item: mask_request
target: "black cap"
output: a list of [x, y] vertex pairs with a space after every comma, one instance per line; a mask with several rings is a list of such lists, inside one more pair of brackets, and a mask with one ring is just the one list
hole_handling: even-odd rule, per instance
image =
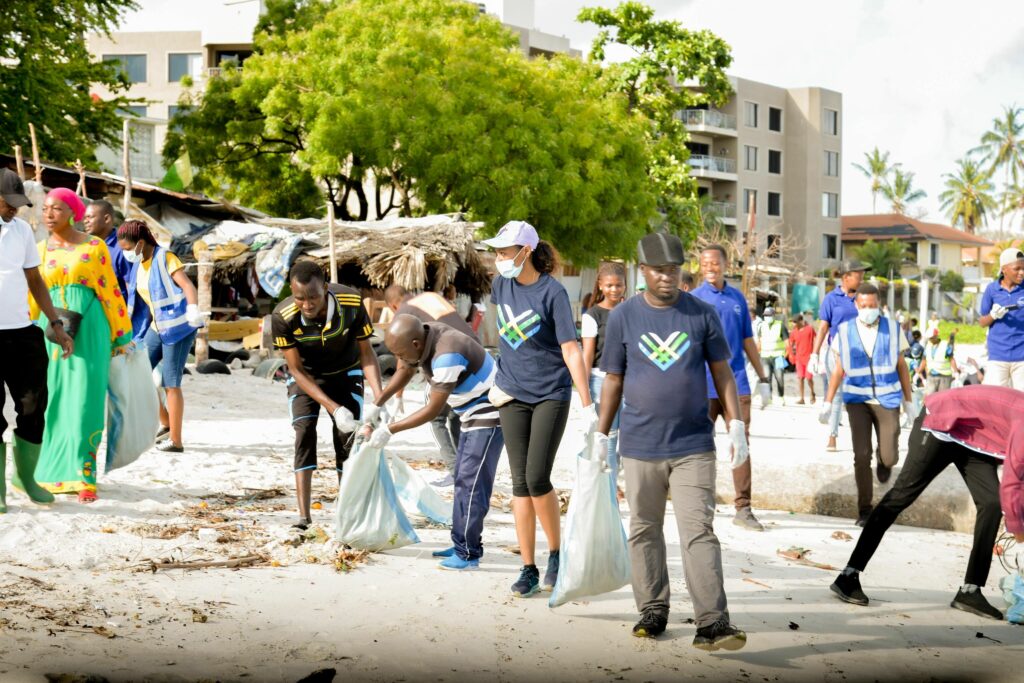
[[671, 265], [680, 265], [685, 262], [683, 244], [678, 236], [659, 232], [646, 235], [638, 243], [637, 251], [639, 263], [652, 266]]
[[15, 208], [19, 208], [32, 205], [25, 193], [23, 182], [17, 174], [10, 170], [5, 168], [0, 168], [0, 195], [7, 204]]
[[861, 272], [871, 269], [856, 259], [848, 259], [843, 261], [840, 266], [840, 274], [844, 274], [854, 272]]

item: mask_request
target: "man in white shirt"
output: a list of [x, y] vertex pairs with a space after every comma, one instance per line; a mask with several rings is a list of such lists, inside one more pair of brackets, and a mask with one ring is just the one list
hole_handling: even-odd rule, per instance
[[[38, 270], [41, 261], [32, 230], [26, 222], [15, 216], [20, 206], [31, 206], [20, 178], [8, 169], [0, 169], [0, 359], [0, 384], [6, 385], [14, 401], [17, 416], [13, 451], [16, 470], [12, 480], [13, 486], [27, 493], [35, 503], [50, 503], [54, 497], [35, 483], [34, 472], [42, 439], [47, 401], [47, 359], [43, 331], [31, 322], [29, 315], [29, 292], [51, 323], [53, 338], [64, 350], [64, 359], [73, 353], [73, 341], [65, 332], [52, 304], [47, 287]], [[6, 513], [6, 447], [0, 454], [0, 513]], [[0, 438], [5, 433], [8, 425], [2, 411], [6, 395], [0, 386]]]

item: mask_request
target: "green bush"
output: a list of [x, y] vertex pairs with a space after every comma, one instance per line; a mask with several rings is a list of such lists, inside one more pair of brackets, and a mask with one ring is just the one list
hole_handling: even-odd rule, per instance
[[978, 325], [972, 325], [960, 323], [953, 321], [940, 321], [939, 325], [940, 335], [941, 339], [947, 339], [952, 332], [956, 334], [955, 341], [959, 344], [984, 344], [986, 341], [986, 335], [987, 329]]
[[960, 274], [950, 270], [942, 272], [939, 280], [942, 291], [949, 292], [962, 292], [965, 284], [964, 279]]

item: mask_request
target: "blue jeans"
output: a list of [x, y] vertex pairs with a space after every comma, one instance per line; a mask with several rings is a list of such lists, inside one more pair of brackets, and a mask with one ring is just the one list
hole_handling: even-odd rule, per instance
[[[832, 401], [831, 413], [829, 421], [830, 437], [837, 437], [839, 431], [841, 415], [844, 403], [842, 397], [842, 387], [840, 387]], [[825, 354], [825, 365], [826, 369], [825, 382], [825, 394], [822, 396], [827, 396], [828, 387], [831, 376], [835, 366], [836, 356], [829, 348]]]
[[147, 332], [144, 339], [150, 361], [153, 368], [162, 363], [161, 368], [162, 388], [179, 388], [187, 359], [198, 330], [192, 332], [184, 338], [173, 344], [164, 344], [156, 330], [151, 326]]
[[453, 518], [451, 536], [456, 555], [465, 560], [479, 559], [483, 555], [482, 534], [485, 517], [489, 509], [497, 465], [505, 441], [500, 428], [466, 430], [461, 433], [455, 462], [454, 485]]
[[[617, 451], [618, 433], [621, 409], [621, 407], [616, 412], [609, 432], [608, 451], [608, 464], [616, 474], [619, 470], [619, 465]], [[589, 385], [591, 397], [598, 412], [600, 411], [600, 401], [601, 391], [605, 377], [591, 372]]]

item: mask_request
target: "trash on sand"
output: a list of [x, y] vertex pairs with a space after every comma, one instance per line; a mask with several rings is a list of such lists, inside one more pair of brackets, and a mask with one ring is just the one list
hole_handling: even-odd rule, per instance
[[828, 564], [815, 562], [807, 558], [811, 551], [808, 549], [792, 546], [785, 550], [777, 550], [777, 555], [784, 558], [802, 565], [808, 566], [830, 571], [838, 571], [838, 568]]
[[196, 623], [207, 623], [208, 619], [208, 616], [200, 610], [193, 608], [192, 611], [192, 621]]
[[203, 560], [189, 561], [175, 561], [167, 559], [155, 560], [148, 560], [137, 568], [150, 571], [155, 573], [157, 570], [178, 569], [229, 568], [237, 568], [267, 563], [267, 559], [260, 555], [251, 555], [243, 557], [217, 561], [207, 561]]
[[766, 588], [770, 589], [773, 588], [769, 585], [751, 578], [745, 577], [744, 576], [743, 581]]
[[800, 626], [800, 625], [794, 622], [790, 621], [788, 625], [789, 629], [794, 631], [799, 630]]
[[357, 550], [349, 548], [342, 548], [338, 553], [334, 562], [335, 569], [340, 572], [348, 572], [356, 568], [357, 565], [365, 563], [369, 560], [371, 552], [367, 550]]
[[832, 533], [831, 538], [835, 540], [848, 541], [852, 541], [852, 536], [844, 531], [838, 530]]
[[980, 639], [985, 639], [1002, 645], [1002, 641], [990, 637], [981, 632], [976, 632], [975, 638]]

